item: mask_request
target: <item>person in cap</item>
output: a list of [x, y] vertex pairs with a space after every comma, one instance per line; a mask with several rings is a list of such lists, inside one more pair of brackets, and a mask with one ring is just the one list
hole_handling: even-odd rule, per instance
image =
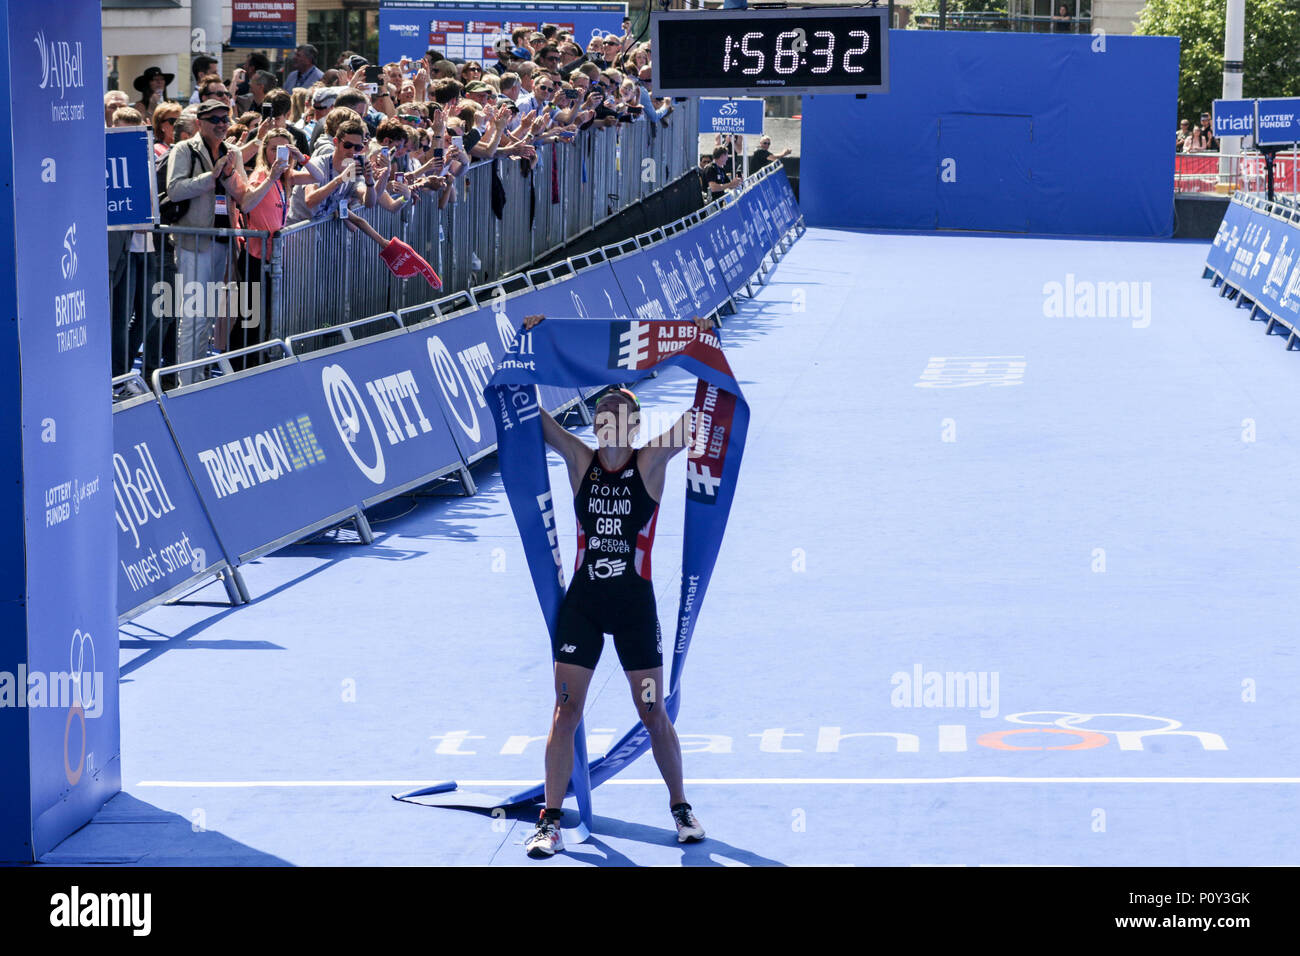
[[166, 89], [176, 79], [174, 74], [165, 72], [157, 66], [150, 66], [133, 83], [134, 88], [140, 93], [141, 98], [135, 108], [143, 115], [147, 122], [151, 122], [153, 109], [158, 105], [167, 100]]
[[[571, 484], [578, 526], [577, 568], [559, 611], [553, 642], [555, 705], [545, 758], [545, 804], [535, 829], [524, 844], [529, 856], [548, 857], [564, 848], [559, 825], [574, 758], [574, 735], [582, 716], [586, 695], [607, 634], [611, 634], [639, 716], [651, 736], [653, 755], [669, 791], [669, 803], [679, 843], [700, 841], [706, 835], [685, 796], [680, 743], [663, 703], [663, 651], [651, 573], [651, 549], [669, 461], [691, 444], [691, 412], [685, 413], [672, 428], [640, 448], [633, 447], [640, 427], [640, 403], [630, 390], [612, 386], [597, 400], [594, 429], [598, 447], [594, 449], [542, 411], [543, 440], [563, 457]], [[545, 318], [540, 314], [526, 316], [522, 327], [529, 331]], [[711, 319], [695, 319], [702, 334], [713, 327]]]

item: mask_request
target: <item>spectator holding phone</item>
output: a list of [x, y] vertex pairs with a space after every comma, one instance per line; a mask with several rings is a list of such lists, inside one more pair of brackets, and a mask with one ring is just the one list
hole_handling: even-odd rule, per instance
[[[294, 144], [291, 134], [284, 128], [269, 128], [260, 139], [255, 168], [239, 201], [242, 228], [278, 234], [287, 223], [290, 191], [295, 184], [313, 182], [311, 174], [305, 170], [295, 171], [294, 166], [305, 158]], [[258, 282], [260, 308], [256, 316], [245, 316], [231, 328], [230, 347], [233, 351], [265, 340], [264, 320], [270, 313], [270, 286], [265, 266], [271, 257], [273, 240], [250, 237], [240, 241], [239, 272], [246, 281]], [[235, 368], [240, 369], [257, 364], [258, 356], [254, 354], [234, 360]]]
[[[189, 206], [176, 223], [181, 226], [225, 229], [231, 226], [232, 203], [242, 197], [245, 187], [239, 153], [226, 143], [225, 136], [232, 122], [229, 103], [213, 98], [202, 101], [197, 110], [199, 134], [177, 144], [168, 154], [166, 195], [173, 202], [189, 200]], [[209, 282], [225, 282], [229, 260], [229, 238], [180, 234], [176, 238], [177, 282], [197, 281], [206, 288]], [[201, 358], [207, 354], [215, 317], [204, 314], [196, 316], [184, 313], [178, 319], [178, 361], [182, 363]], [[182, 384], [197, 382], [201, 375], [192, 369], [181, 373]]]

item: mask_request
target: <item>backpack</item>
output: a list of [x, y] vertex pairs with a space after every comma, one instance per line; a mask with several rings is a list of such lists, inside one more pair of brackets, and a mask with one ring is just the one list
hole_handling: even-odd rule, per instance
[[[164, 225], [176, 225], [188, 210], [191, 200], [188, 199], [174, 202], [168, 200], [166, 194], [168, 163], [171, 154], [167, 153], [160, 157], [156, 164], [155, 171], [159, 210], [159, 222]], [[182, 148], [190, 152], [191, 172], [193, 161], [192, 149], [184, 142], [173, 145], [173, 151]]]

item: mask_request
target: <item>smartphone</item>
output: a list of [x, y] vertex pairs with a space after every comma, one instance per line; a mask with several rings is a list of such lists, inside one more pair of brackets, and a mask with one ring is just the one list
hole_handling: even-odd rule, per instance
[[266, 119], [272, 118], [273, 114], [273, 105], [268, 102], [264, 102], [261, 106], [261, 116]]
[[379, 151], [385, 160], [389, 159], [390, 155], [390, 151], [388, 147], [384, 147]]
[[362, 83], [360, 87], [361, 91], [371, 96], [377, 93], [379, 88], [377, 83], [368, 83]]
[[459, 150], [463, 150], [463, 136], [459, 135], [454, 135], [452, 139], [454, 147]]
[[277, 161], [287, 162], [289, 158], [289, 147], [286, 145], [281, 145], [277, 147], [276, 156]]
[[398, 183], [405, 183], [405, 173], [399, 171], [394, 174], [394, 181]]
[[382, 74], [382, 67], [378, 65], [367, 65], [364, 70], [364, 82], [367, 84], [379, 84]]

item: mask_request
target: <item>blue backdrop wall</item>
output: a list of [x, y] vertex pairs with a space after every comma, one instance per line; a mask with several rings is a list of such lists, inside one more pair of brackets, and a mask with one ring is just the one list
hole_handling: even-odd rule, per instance
[[1177, 37], [1099, 37], [891, 30], [891, 92], [862, 99], [845, 96], [804, 96], [800, 193], [806, 220], [812, 225], [909, 229], [959, 229], [1106, 236], [1169, 237], [1173, 228], [1173, 172], [1179, 49]]

